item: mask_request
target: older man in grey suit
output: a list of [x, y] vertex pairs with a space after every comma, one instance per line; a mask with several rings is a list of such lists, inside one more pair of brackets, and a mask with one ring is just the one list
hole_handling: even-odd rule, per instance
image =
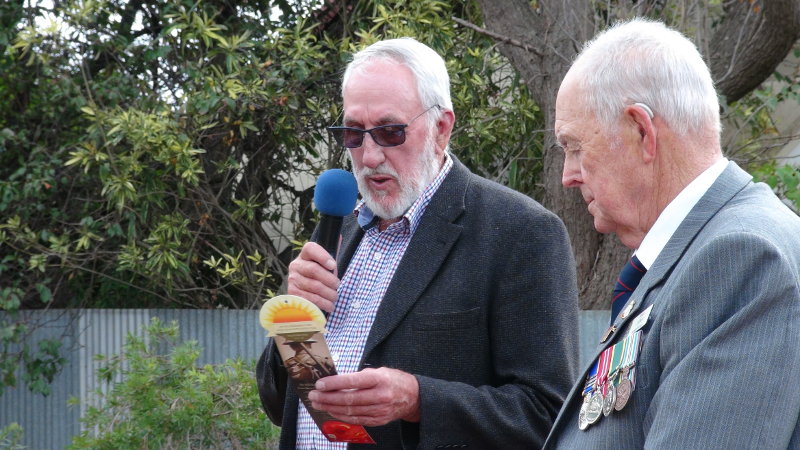
[[[340, 255], [335, 262], [321, 246], [309, 242], [290, 265], [288, 292], [306, 298], [330, 313], [327, 339], [340, 375], [320, 379], [309, 396], [313, 406], [349, 423], [364, 424], [380, 449], [449, 448], [540, 448], [575, 375], [577, 304], [574, 262], [563, 222], [528, 197], [473, 174], [447, 150], [455, 118], [444, 60], [431, 49], [413, 39], [394, 39], [376, 43], [356, 54], [343, 77], [344, 127], [330, 127], [335, 138], [348, 149], [363, 199], [355, 214], [344, 218]], [[275, 396], [271, 385], [283, 371], [270, 343], [257, 367], [262, 400], [274, 421], [282, 425], [281, 448], [340, 448], [346, 445], [327, 442], [293, 392]]]
[[572, 449], [683, 448], [768, 449], [800, 447], [800, 220], [763, 184], [753, 183], [751, 177], [721, 154], [719, 105], [709, 72], [694, 45], [679, 33], [656, 22], [634, 20], [611, 28], [587, 44], [565, 77], [557, 97], [555, 133], [565, 152], [563, 185], [580, 189], [599, 232], [615, 232], [626, 246], [635, 250], [630, 270], [621, 274], [623, 292], [609, 328], [600, 338], [595, 360], [582, 374], [561, 411], [545, 447]]

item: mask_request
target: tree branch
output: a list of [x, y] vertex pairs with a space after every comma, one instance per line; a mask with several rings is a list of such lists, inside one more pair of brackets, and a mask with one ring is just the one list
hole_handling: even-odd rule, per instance
[[736, 101], [755, 88], [771, 75], [790, 50], [800, 36], [800, 2], [793, 0], [748, 1], [732, 0], [724, 3], [725, 14], [710, 43], [709, 54], [709, 65], [719, 93], [725, 96], [728, 103]]
[[512, 38], [487, 30], [460, 18], [453, 16], [452, 20], [461, 25], [471, 29], [479, 33], [490, 37], [498, 41], [512, 45], [523, 49], [526, 51], [531, 52], [540, 57], [542, 57], [543, 53], [537, 49]]

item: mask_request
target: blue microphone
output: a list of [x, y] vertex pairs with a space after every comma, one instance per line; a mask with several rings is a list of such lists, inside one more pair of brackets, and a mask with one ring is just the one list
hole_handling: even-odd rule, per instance
[[358, 189], [356, 181], [352, 173], [341, 169], [329, 169], [321, 174], [318, 178], [314, 193], [314, 205], [320, 213], [320, 219], [314, 241], [319, 244], [329, 252], [335, 260], [343, 218], [352, 213], [358, 196]]

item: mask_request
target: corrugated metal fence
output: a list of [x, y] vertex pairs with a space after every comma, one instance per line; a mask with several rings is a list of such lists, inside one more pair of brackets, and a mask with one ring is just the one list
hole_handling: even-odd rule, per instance
[[[30, 343], [46, 338], [56, 338], [62, 341], [62, 354], [68, 361], [52, 384], [52, 393], [47, 397], [29, 392], [20, 379], [17, 388], [7, 389], [0, 398], [0, 428], [16, 421], [24, 430], [23, 444], [32, 449], [63, 449], [70, 443], [72, 436], [80, 433], [80, 418], [85, 408], [91, 392], [98, 388], [97, 371], [103, 364], [94, 360], [96, 354], [109, 355], [120, 353], [126, 337], [129, 333], [140, 334], [153, 317], [158, 317], [164, 324], [176, 320], [180, 328], [179, 342], [196, 339], [203, 350], [197, 364], [218, 364], [232, 358], [255, 359], [260, 355], [266, 340], [264, 331], [258, 323], [258, 310], [244, 310], [91, 309], [78, 310], [25, 311], [18, 316], [29, 322], [35, 330]], [[581, 340], [580, 349], [582, 363], [597, 345], [597, 338], [606, 327], [609, 315], [609, 311], [582, 311], [580, 318]], [[67, 401], [72, 395], [82, 400], [79, 408], [67, 407]]]

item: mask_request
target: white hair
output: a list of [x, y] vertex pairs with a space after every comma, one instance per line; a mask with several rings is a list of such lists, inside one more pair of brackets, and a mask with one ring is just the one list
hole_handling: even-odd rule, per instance
[[[378, 59], [388, 59], [404, 65], [410, 69], [416, 81], [418, 94], [424, 108], [429, 108], [436, 105], [448, 110], [452, 110], [452, 102], [450, 94], [450, 81], [445, 62], [442, 57], [428, 46], [410, 37], [396, 38], [377, 42], [354, 54], [344, 73], [342, 83], [342, 94], [351, 74], [355, 71], [366, 66], [368, 62]], [[435, 108], [427, 115], [429, 127], [433, 125], [441, 113], [441, 109]]]
[[718, 99], [709, 70], [695, 45], [680, 33], [657, 21], [638, 18], [629, 21], [616, 24], [600, 34], [586, 44], [569, 71], [576, 71], [579, 85], [586, 96], [586, 103], [601, 124], [612, 129], [619, 123], [619, 116], [625, 106], [638, 102], [646, 104], [678, 134], [706, 135], [712, 130], [718, 137], [721, 130]]

